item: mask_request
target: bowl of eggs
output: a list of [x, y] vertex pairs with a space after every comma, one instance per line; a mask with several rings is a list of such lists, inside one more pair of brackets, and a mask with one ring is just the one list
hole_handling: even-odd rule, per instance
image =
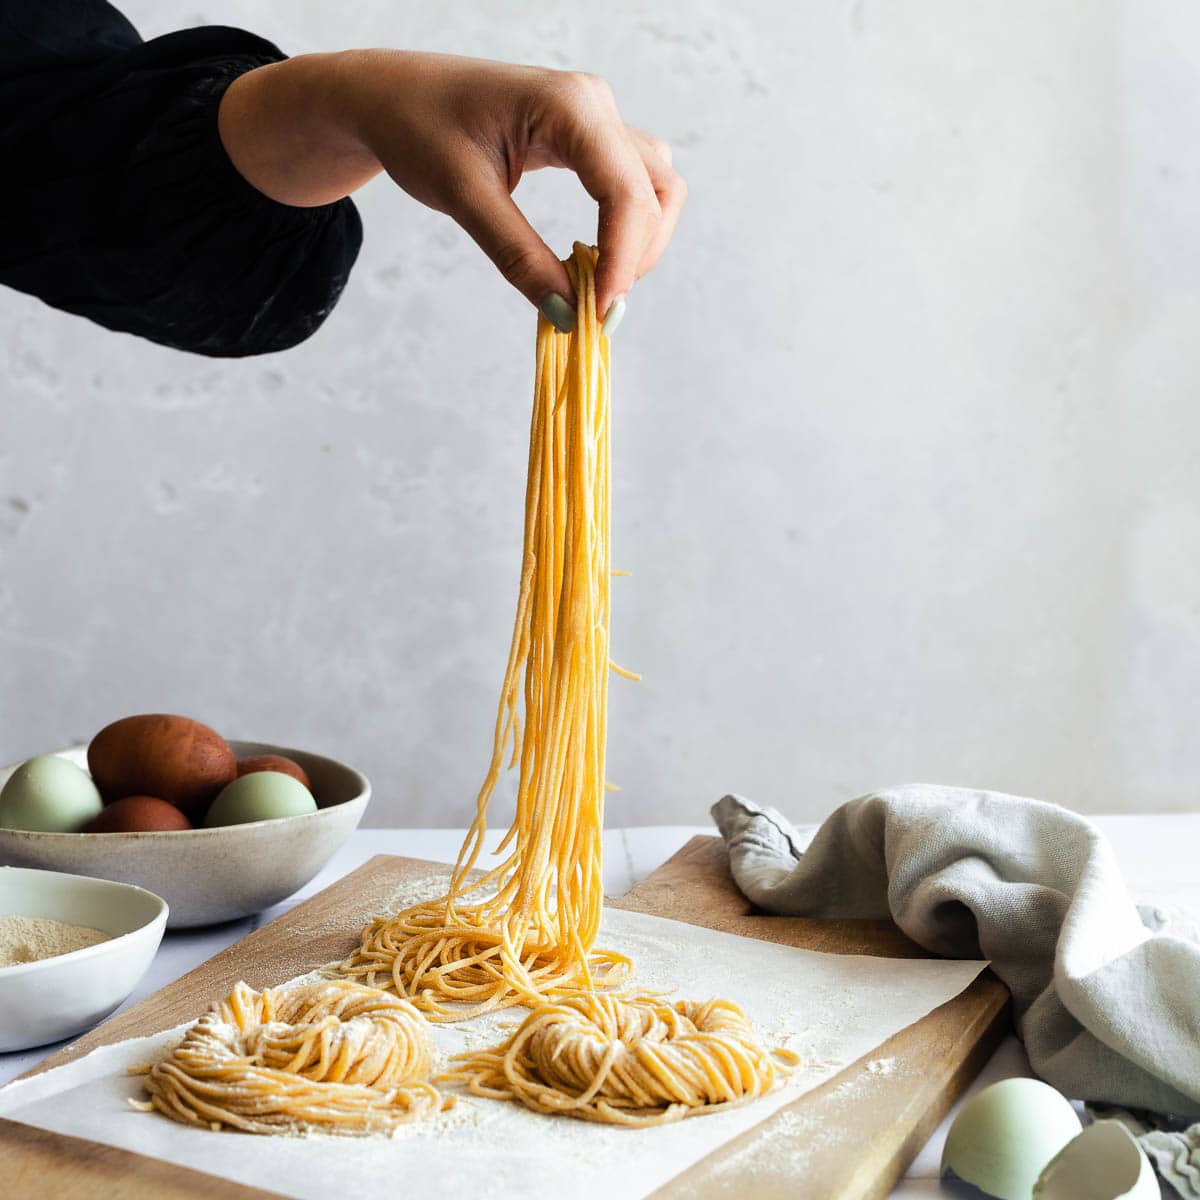
[[182, 716], [149, 714], [123, 718], [105, 727], [89, 742], [0, 769], [0, 865], [45, 869], [132, 884], [164, 897], [170, 908], [168, 928], [197, 926], [248, 916], [282, 900], [310, 881], [356, 828], [371, 797], [370, 783], [359, 771], [325, 756], [269, 744], [225, 739], [209, 726]]

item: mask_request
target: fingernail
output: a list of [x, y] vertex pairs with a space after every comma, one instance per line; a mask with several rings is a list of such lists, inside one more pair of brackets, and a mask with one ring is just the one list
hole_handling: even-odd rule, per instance
[[601, 331], [604, 336], [611, 338], [620, 324], [626, 312], [626, 299], [623, 295], [617, 297], [611, 305], [601, 327]]
[[539, 304], [539, 309], [546, 318], [560, 333], [569, 333], [576, 327], [576, 314], [574, 310], [563, 297], [555, 293], [548, 293]]

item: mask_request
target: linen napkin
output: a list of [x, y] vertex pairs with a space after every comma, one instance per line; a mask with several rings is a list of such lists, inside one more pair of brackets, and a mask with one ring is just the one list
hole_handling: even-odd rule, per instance
[[947, 957], [987, 958], [1013, 995], [1016, 1028], [1036, 1073], [1071, 1098], [1142, 1112], [1142, 1144], [1161, 1171], [1188, 1200], [1200, 1200], [1200, 1121], [1188, 1128], [1178, 1118], [1200, 1119], [1200, 943], [1175, 933], [1161, 910], [1139, 911], [1126, 890], [1110, 845], [1090, 821], [1057, 805], [992, 792], [928, 785], [906, 785], [851, 800], [835, 811], [818, 829], [801, 833], [777, 812], [732, 794], [713, 805], [712, 814], [728, 846], [733, 878], [750, 901], [768, 912], [815, 917], [888, 918], [928, 951]]

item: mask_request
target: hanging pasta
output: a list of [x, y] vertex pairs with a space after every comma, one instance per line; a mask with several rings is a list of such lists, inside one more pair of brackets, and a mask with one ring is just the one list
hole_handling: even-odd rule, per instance
[[[433, 1020], [454, 1020], [521, 1004], [533, 1010], [503, 1045], [460, 1057], [443, 1078], [467, 1084], [477, 1095], [517, 1101], [536, 1111], [624, 1125], [659, 1124], [745, 1102], [772, 1089], [797, 1060], [790, 1052], [764, 1050], [741, 1009], [727, 1000], [670, 1004], [656, 997], [604, 995], [599, 990], [626, 982], [632, 967], [624, 956], [594, 949], [602, 910], [601, 856], [609, 653], [609, 345], [596, 320], [594, 278], [595, 252], [578, 244], [567, 265], [578, 296], [576, 331], [565, 337], [540, 319], [526, 499], [523, 561], [517, 611], [487, 773], [477, 800], [476, 814], [443, 897], [370, 922], [344, 971], [409, 998]], [[519, 768], [515, 819], [501, 844], [502, 862], [475, 881], [470, 878], [482, 848], [488, 808], [506, 759]]]
[[448, 1103], [428, 1080], [434, 1054], [428, 1025], [409, 1002], [348, 981], [329, 981], [287, 989], [252, 990], [243, 982], [188, 1030], [181, 1043], [145, 1072], [148, 1101], [132, 1103], [145, 1111], [156, 1110], [179, 1122], [214, 1129], [230, 1128], [261, 1134], [317, 1130], [338, 1134], [362, 1134], [391, 1130], [398, 1125], [442, 1110]]
[[[577, 243], [567, 268], [578, 297], [576, 330], [565, 336], [540, 317], [526, 496], [523, 558], [516, 616], [494, 733], [491, 760], [476, 803], [476, 813], [444, 897], [374, 921], [363, 931], [360, 947], [343, 968], [350, 975], [406, 996], [433, 1020], [448, 1020], [517, 1005], [530, 1005], [627, 980], [630, 962], [618, 953], [594, 950], [602, 909], [601, 860], [609, 657], [610, 535], [609, 344], [595, 315], [595, 250]], [[482, 850], [489, 805], [505, 762], [519, 768], [515, 818], [500, 847], [501, 862], [475, 881], [470, 878]]]
[[641, 1126], [669, 1123], [687, 1117], [731, 1107], [766, 1094], [799, 1060], [793, 1052], [764, 1050], [741, 1008], [727, 1000], [669, 1003], [652, 995], [626, 999], [589, 993], [534, 1010], [502, 1046], [462, 1055], [441, 1078], [466, 1083], [476, 1095], [516, 1101], [535, 1111], [604, 1123]]

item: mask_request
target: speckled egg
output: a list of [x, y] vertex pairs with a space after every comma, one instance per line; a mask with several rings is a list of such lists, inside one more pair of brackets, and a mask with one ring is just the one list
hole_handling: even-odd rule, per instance
[[277, 771], [258, 771], [238, 778], [224, 788], [208, 810], [204, 824], [208, 827], [231, 825], [300, 815], [315, 812], [317, 807], [311, 792], [294, 778]]
[[97, 733], [88, 746], [88, 765], [100, 792], [108, 803], [129, 795], [149, 795], [175, 805], [196, 822], [223, 787], [237, 777], [234, 750], [216, 731], [190, 718], [168, 714], [142, 714], [116, 720]]
[[0, 828], [44, 832], [77, 832], [100, 812], [103, 806], [99, 791], [88, 774], [74, 763], [54, 755], [44, 755], [30, 759], [17, 768], [0, 791]]

